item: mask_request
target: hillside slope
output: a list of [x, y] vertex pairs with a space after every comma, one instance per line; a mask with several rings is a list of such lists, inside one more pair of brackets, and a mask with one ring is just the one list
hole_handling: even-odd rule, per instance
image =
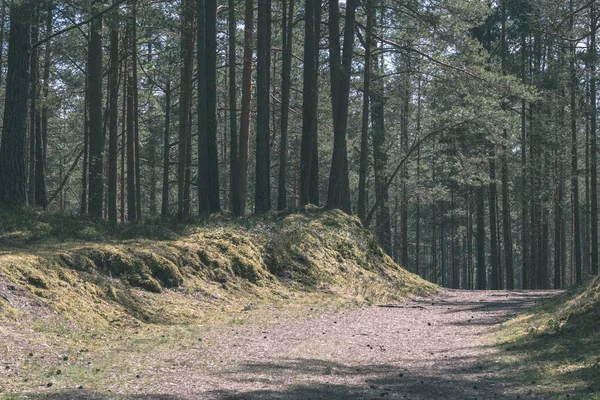
[[19, 320], [46, 310], [84, 326], [104, 329], [113, 326], [131, 326], [141, 322], [166, 324], [181, 323], [204, 318], [216, 311], [245, 309], [259, 303], [310, 301], [331, 298], [357, 303], [394, 300], [412, 294], [433, 292], [436, 287], [398, 267], [377, 245], [372, 235], [362, 228], [358, 220], [339, 211], [323, 211], [309, 207], [296, 214], [272, 214], [241, 221], [222, 216], [200, 225], [166, 227], [152, 222], [143, 225], [127, 224], [119, 228], [78, 218], [35, 212], [23, 219], [17, 216], [3, 215], [4, 226], [0, 235], [0, 320]]
[[572, 398], [591, 399], [598, 399], [600, 391], [600, 277], [596, 277], [583, 286], [556, 297], [503, 324], [495, 334], [495, 343], [502, 346], [503, 350], [497, 361], [506, 371], [511, 371], [512, 378], [526, 386], [531, 386], [533, 390], [542, 388], [550, 394], [571, 393]]

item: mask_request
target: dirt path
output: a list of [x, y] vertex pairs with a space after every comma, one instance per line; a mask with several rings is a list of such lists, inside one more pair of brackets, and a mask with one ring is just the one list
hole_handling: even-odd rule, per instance
[[[61, 390], [50, 398], [79, 398], [83, 399], [119, 397], [157, 399], [375, 399], [478, 399], [511, 398], [543, 399], [543, 394], [529, 393], [502, 380], [502, 373], [494, 364], [494, 353], [503, 350], [484, 345], [484, 339], [493, 327], [523, 308], [529, 307], [542, 298], [550, 296], [552, 292], [482, 292], [446, 291], [434, 297], [409, 300], [401, 304], [380, 306], [322, 314], [318, 316], [264, 327], [251, 324], [205, 334], [201, 346], [173, 351], [156, 352], [143, 367], [142, 376], [131, 379], [115, 376], [114, 387], [99, 391]], [[126, 384], [119, 384], [120, 379], [127, 380]]]

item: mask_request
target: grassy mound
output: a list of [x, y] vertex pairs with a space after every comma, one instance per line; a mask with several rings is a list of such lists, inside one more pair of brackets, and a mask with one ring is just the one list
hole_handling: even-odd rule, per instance
[[514, 370], [514, 378], [526, 385], [542, 387], [551, 394], [570, 393], [574, 398], [593, 399], [600, 399], [600, 277], [597, 277], [583, 287], [572, 290], [548, 301], [539, 307], [517, 317], [501, 326], [495, 336], [496, 342], [502, 346], [504, 351], [499, 361], [510, 370], [510, 366], [519, 365], [518, 369]]
[[435, 287], [397, 266], [377, 245], [373, 236], [362, 228], [358, 220], [339, 211], [323, 211], [310, 207], [297, 214], [271, 214], [246, 220], [232, 220], [225, 215], [199, 225], [152, 221], [141, 224], [112, 225], [79, 218], [25, 210], [26, 216], [7, 215], [0, 236], [0, 246], [8, 250], [0, 253], [0, 319], [14, 319], [32, 312], [20, 299], [27, 297], [41, 303], [52, 312], [81, 325], [102, 328], [136, 324], [143, 322], [166, 324], [181, 323], [204, 318], [214, 311], [243, 309], [257, 303], [313, 301], [326, 297], [351, 302], [391, 301], [412, 294], [432, 292]]

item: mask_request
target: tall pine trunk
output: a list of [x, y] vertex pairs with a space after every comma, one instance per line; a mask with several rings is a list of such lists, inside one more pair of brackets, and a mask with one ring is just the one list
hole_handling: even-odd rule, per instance
[[[280, 124], [281, 136], [279, 154], [278, 198], [278, 210], [283, 210], [287, 208], [287, 191], [286, 187], [287, 173], [288, 133], [291, 80], [292, 47], [293, 37], [293, 28], [294, 6], [295, 0], [288, 0], [283, 0], [282, 11], [283, 15], [282, 22], [282, 38], [283, 50], [282, 71], [281, 116]], [[289, 9], [286, 8], [288, 1], [289, 1]]]
[[118, 169], [118, 96], [119, 86], [118, 82], [119, 68], [119, 52], [118, 45], [119, 41], [118, 20], [118, 14], [114, 12], [111, 24], [110, 59], [109, 84], [109, 109], [110, 117], [109, 115], [108, 175], [108, 220], [112, 222], [117, 222], [117, 191]]
[[162, 193], [161, 216], [165, 217], [169, 215], [169, 181], [170, 159], [170, 129], [171, 107], [171, 80], [168, 76], [165, 88], [165, 121], [163, 143], [163, 178]]
[[[35, 198], [36, 166], [36, 144], [37, 136], [36, 131], [38, 115], [38, 108], [39, 68], [39, 47], [33, 47], [31, 54], [31, 67], [30, 76], [29, 128], [29, 159], [28, 202], [30, 206], [36, 205]], [[32, 42], [35, 43], [39, 40], [40, 22], [40, 10], [38, 4], [33, 10], [33, 20], [31, 36]]]
[[[50, 80], [50, 73], [52, 50], [52, 41], [48, 41], [45, 45], [42, 94], [41, 121], [37, 146], [36, 147], [36, 158], [38, 161], [36, 165], [36, 205], [44, 209], [48, 206], [46, 186], [46, 158], [48, 138], [48, 133], [49, 111], [48, 107]], [[53, 4], [49, 3], [46, 15], [46, 25], [45, 32], [47, 38], [52, 34], [53, 12]]]
[[364, 45], [365, 50], [364, 63], [363, 103], [362, 114], [361, 137], [359, 175], [358, 198], [358, 207], [357, 212], [360, 219], [364, 224], [366, 217], [366, 199], [367, 191], [366, 187], [368, 168], [368, 143], [369, 133], [370, 85], [371, 75], [370, 71], [371, 65], [371, 46], [373, 23], [373, 7], [372, 0], [366, 0], [366, 6], [367, 22], [366, 27]]
[[188, 147], [189, 141], [188, 137], [189, 133], [190, 110], [192, 93], [193, 55], [193, 48], [194, 44], [193, 35], [193, 29], [194, 5], [193, 0], [185, 0], [182, 2], [181, 17], [181, 40], [180, 47], [182, 63], [180, 74], [180, 87], [178, 137], [179, 141], [178, 146], [179, 157], [178, 158], [178, 217], [183, 220], [189, 216], [189, 199], [186, 195], [186, 174], [188, 163], [186, 158], [190, 157], [191, 149]]
[[254, 9], [252, 0], [245, 0], [245, 6], [244, 29], [244, 47], [243, 64], [242, 89], [241, 110], [239, 143], [239, 167], [240, 171], [239, 176], [239, 188], [235, 189], [239, 191], [239, 215], [245, 215], [247, 200], [248, 174], [249, 142], [250, 134], [250, 124], [252, 88], [253, 48], [253, 31]]
[[[104, 139], [102, 109], [103, 102], [102, 79], [102, 18], [98, 17], [92, 21], [88, 56], [89, 58], [89, 83], [88, 87], [89, 93], [89, 120], [90, 126], [89, 149], [89, 200], [88, 213], [95, 218], [102, 219], [103, 215], [104, 185], [103, 173], [104, 165]], [[96, 13], [103, 5], [103, 1], [99, 0], [94, 0], [92, 10], [92, 15]]]
[[[591, 272], [594, 275], [598, 274], [598, 218], [597, 171], [597, 118], [596, 95], [596, 27], [597, 20], [596, 15], [596, 4], [590, 5], [590, 25], [591, 29], [590, 50], [590, 112], [591, 116], [590, 121], [590, 160], [590, 168], [591, 190], [590, 194], [591, 200]], [[576, 270], [576, 277], [577, 283], [582, 282], [582, 277], [581, 270]]]
[[256, 171], [255, 194], [255, 213], [263, 213], [271, 210], [270, 187], [270, 125], [269, 121], [270, 103], [269, 98], [270, 94], [269, 90], [270, 86], [270, 34], [271, 12], [271, 0], [258, 0], [257, 46], [257, 126], [256, 149]]
[[486, 290], [486, 272], [487, 274], [485, 251], [485, 227], [484, 216], [485, 212], [484, 207], [484, 194], [485, 190], [483, 185], [477, 189], [476, 208], [476, 252], [477, 274], [477, 290]]
[[5, 105], [3, 119], [2, 136], [0, 144], [0, 205], [13, 206], [19, 206], [25, 204], [27, 187], [27, 152], [26, 148], [27, 138], [27, 101], [29, 86], [30, 40], [30, 22], [31, 2], [27, 1], [11, 2], [10, 11], [11, 22], [9, 31], [8, 54], [8, 68], [5, 93]]
[[332, 111], [334, 130], [334, 141], [328, 191], [327, 208], [338, 208], [347, 213], [351, 213], [348, 167], [347, 140], [346, 128], [347, 130], [351, 67], [354, 47], [354, 32], [356, 5], [356, 0], [347, 0], [346, 5], [346, 22], [344, 32], [344, 50], [342, 55], [341, 52], [339, 26], [340, 16], [338, 0], [331, 0], [329, 4], [329, 28]]
[[237, 99], [236, 76], [236, 63], [237, 59], [236, 48], [236, 31], [237, 19], [235, 15], [235, 0], [228, 0], [229, 10], [228, 22], [229, 34], [229, 97], [230, 119], [230, 208], [234, 215], [240, 215], [240, 208], [239, 190], [235, 189], [239, 187], [239, 164], [238, 143], [237, 120]]

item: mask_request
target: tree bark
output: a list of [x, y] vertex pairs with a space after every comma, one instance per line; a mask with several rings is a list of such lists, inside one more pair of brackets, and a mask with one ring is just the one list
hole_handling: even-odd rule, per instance
[[118, 13], [114, 13], [111, 25], [110, 58], [109, 85], [109, 141], [108, 150], [109, 154], [108, 159], [108, 220], [112, 222], [117, 222], [117, 192], [118, 170], [118, 96], [119, 86], [118, 82], [119, 68], [119, 48]]
[[477, 275], [477, 290], [486, 290], [486, 272], [487, 274], [485, 251], [485, 233], [484, 212], [485, 214], [484, 205], [484, 187], [480, 186], [477, 190], [476, 209], [476, 241]]
[[357, 212], [360, 219], [364, 224], [366, 217], [366, 187], [368, 168], [368, 148], [369, 126], [369, 110], [370, 86], [371, 74], [370, 70], [371, 64], [371, 48], [373, 17], [373, 7], [372, 0], [366, 0], [366, 13], [367, 19], [364, 45], [365, 49], [364, 64], [363, 102], [362, 115], [361, 138], [359, 174], [358, 199]]
[[[32, 49], [31, 54], [30, 86], [29, 103], [29, 159], [28, 204], [34, 207], [36, 203], [35, 196], [36, 168], [36, 144], [37, 136], [36, 131], [38, 116], [39, 62], [39, 51], [37, 47]], [[31, 37], [34, 43], [38, 41], [40, 28], [40, 13], [39, 4], [33, 8], [33, 20]]]
[[356, 0], [348, 0], [346, 4], [346, 22], [344, 32], [344, 51], [340, 61], [339, 4], [337, 0], [329, 1], [329, 30], [331, 85], [332, 89], [332, 110], [334, 130], [334, 141], [327, 202], [327, 209], [338, 208], [347, 213], [352, 213], [350, 198], [348, 167], [347, 142], [346, 128], [347, 130], [351, 67], [354, 45], [354, 32], [356, 5]]
[[188, 137], [189, 131], [190, 109], [192, 92], [193, 54], [193, 31], [194, 5], [193, 0], [184, 0], [182, 3], [181, 16], [181, 41], [180, 45], [182, 64], [181, 69], [179, 109], [179, 122], [178, 131], [179, 139], [178, 148], [179, 152], [178, 159], [178, 218], [183, 219], [189, 217], [189, 198], [186, 198], [186, 182], [187, 158], [190, 157], [191, 150], [188, 146], [189, 142]]
[[270, 68], [270, 44], [271, 0], [258, 0], [257, 46], [257, 127], [256, 150], [256, 172], [255, 195], [255, 213], [263, 213], [271, 210], [270, 187], [270, 139], [269, 114], [270, 110], [269, 106]]
[[138, 67], [138, 50], [137, 27], [137, 0], [133, 0], [132, 14], [131, 37], [132, 42], [130, 50], [132, 55], [133, 101], [134, 132], [135, 182], [136, 219], [142, 219], [141, 208], [141, 166], [140, 157], [139, 112], [139, 90]]
[[[102, 17], [92, 20], [89, 48], [89, 116], [90, 130], [89, 153], [89, 161], [90, 165], [89, 170], [89, 200], [88, 213], [93, 217], [97, 219], [102, 219], [103, 215], [104, 185], [103, 173], [104, 165], [104, 137], [102, 111], [103, 100], [102, 81]], [[93, 3], [92, 15], [102, 6], [103, 0], [95, 0]]]
[[252, 82], [253, 50], [252, 46], [253, 38], [254, 2], [251, 0], [245, 0], [245, 6], [244, 29], [244, 44], [241, 111], [239, 143], [239, 181], [239, 215], [241, 216], [245, 214], [247, 199], [248, 175], [249, 141], [250, 135], [250, 111], [252, 92]]
[[208, 213], [215, 213], [221, 211], [220, 202], [219, 177], [217, 140], [217, 72], [216, 68], [217, 56], [217, 0], [205, 0], [206, 9], [205, 18], [205, 26], [206, 32], [205, 36], [206, 68], [206, 125], [207, 147], [207, 167], [206, 171], [208, 180], [207, 186], [208, 190], [209, 206]]
[[[283, 14], [282, 23], [282, 36], [283, 50], [282, 71], [281, 118], [280, 122], [281, 126], [281, 137], [279, 155], [278, 198], [278, 210], [283, 210], [287, 208], [287, 190], [286, 186], [287, 176], [288, 131], [291, 81], [292, 46], [293, 36], [293, 29], [294, 7], [295, 0], [283, 0], [282, 10]], [[287, 2], [289, 1], [289, 9], [286, 10]]]
[[171, 81], [169, 77], [167, 79], [165, 90], [165, 124], [164, 131], [163, 154], [163, 178], [162, 193], [161, 216], [165, 217], [169, 215], [169, 180], [170, 158], [170, 126], [171, 104]]
[[29, 89], [30, 39], [30, 18], [31, 4], [28, 0], [16, 3], [12, 2], [10, 8], [10, 15], [11, 21], [9, 33], [8, 54], [8, 68], [5, 92], [5, 104], [3, 120], [2, 136], [0, 144], [0, 205], [9, 206], [18, 206], [26, 204], [27, 178], [26, 158], [27, 154], [26, 146], [27, 140], [27, 98]]
[[236, 76], [236, 63], [237, 59], [236, 48], [236, 37], [237, 19], [235, 15], [235, 0], [229, 0], [229, 17], [228, 21], [229, 25], [229, 97], [230, 119], [230, 208], [234, 215], [240, 215], [239, 178], [239, 165], [237, 119], [237, 99]]
[[[596, 86], [596, 26], [597, 22], [596, 13], [596, 4], [590, 5], [590, 24], [591, 28], [590, 49], [590, 93], [591, 103], [590, 112], [591, 116], [590, 121], [590, 167], [591, 191], [590, 193], [591, 201], [591, 272], [594, 276], [598, 274], [598, 218], [597, 171], [597, 125]], [[581, 270], [576, 270], [576, 282], [581, 284], [582, 276]]]
[[[36, 147], [36, 157], [38, 161], [36, 165], [36, 206], [46, 209], [48, 205], [46, 183], [46, 159], [48, 131], [49, 109], [48, 109], [50, 78], [50, 71], [52, 52], [52, 41], [47, 41], [45, 47], [44, 62], [42, 96], [43, 102], [41, 110], [41, 119], [40, 134], [38, 140], [39, 143]], [[50, 2], [46, 14], [46, 35], [52, 35], [53, 10], [54, 6]]]

